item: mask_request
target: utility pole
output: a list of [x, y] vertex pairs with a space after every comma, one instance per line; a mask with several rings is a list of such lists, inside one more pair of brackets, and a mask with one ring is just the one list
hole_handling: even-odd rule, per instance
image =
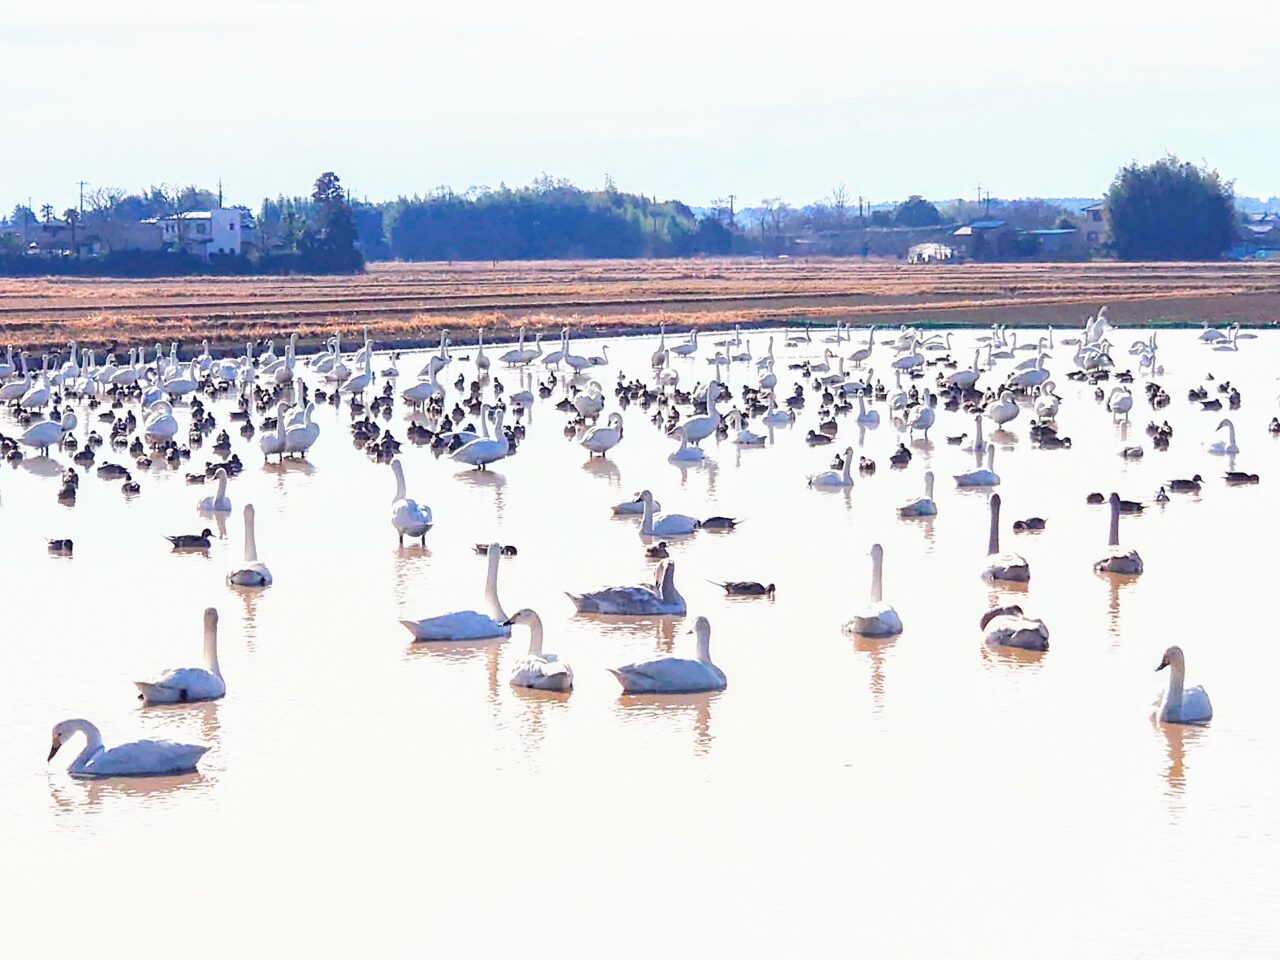
[[78, 182], [79, 192], [79, 201], [78, 208], [79, 216], [83, 218], [84, 187], [89, 184], [85, 181], [82, 180]]

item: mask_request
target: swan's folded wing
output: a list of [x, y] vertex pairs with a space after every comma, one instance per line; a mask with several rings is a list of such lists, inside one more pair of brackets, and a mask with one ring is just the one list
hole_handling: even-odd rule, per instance
[[98, 776], [175, 773], [193, 770], [201, 757], [208, 751], [209, 747], [203, 745], [185, 744], [167, 740], [143, 740], [123, 744], [103, 750], [90, 759], [85, 772]]
[[138, 682], [140, 689], [144, 686], [158, 690], [170, 690], [177, 696], [181, 691], [186, 690], [189, 698], [204, 697], [221, 694], [224, 690], [222, 682], [210, 672], [202, 668], [178, 668], [167, 671], [159, 676], [146, 681]]
[[653, 588], [647, 586], [612, 587], [585, 594], [574, 599], [580, 611], [610, 614], [624, 614], [656, 611], [660, 605], [660, 598]]
[[399, 621], [419, 640], [460, 640], [487, 639], [510, 636], [511, 628], [499, 623], [490, 616], [474, 611], [458, 611], [416, 621], [408, 620]]
[[1202, 686], [1197, 685], [1185, 689], [1183, 696], [1183, 717], [1190, 722], [1203, 722], [1212, 719], [1212, 707], [1206, 691]]
[[681, 689], [692, 683], [706, 683], [709, 671], [701, 661], [669, 657], [637, 662], [620, 667], [614, 672], [626, 678], [628, 688], [635, 687], [652, 690]]

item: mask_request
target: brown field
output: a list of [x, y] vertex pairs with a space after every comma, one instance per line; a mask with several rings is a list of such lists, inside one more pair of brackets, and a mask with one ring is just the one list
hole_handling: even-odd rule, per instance
[[138, 280], [84, 278], [0, 279], [0, 345], [37, 349], [74, 340], [91, 347], [117, 340], [124, 345], [209, 339], [225, 349], [246, 340], [295, 332], [308, 343], [339, 329], [354, 335], [366, 329], [381, 345], [426, 343], [446, 327], [460, 341], [472, 340], [474, 328], [485, 327], [487, 339], [510, 338], [521, 325], [537, 330], [567, 325], [584, 334], [650, 328], [663, 321], [673, 328], [816, 322], [1076, 325], [1105, 302], [1117, 323], [1231, 321], [1257, 326], [1280, 319], [1280, 263], [1150, 264], [985, 264], [914, 266], [891, 261], [718, 259], [700, 260], [413, 264], [376, 264], [359, 277], [209, 278]]

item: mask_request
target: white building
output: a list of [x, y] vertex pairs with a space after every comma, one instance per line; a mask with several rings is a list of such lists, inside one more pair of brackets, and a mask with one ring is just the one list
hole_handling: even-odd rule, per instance
[[206, 211], [191, 211], [159, 219], [162, 243], [168, 248], [183, 250], [206, 262], [214, 255], [242, 255], [242, 212], [238, 209], [220, 208]]

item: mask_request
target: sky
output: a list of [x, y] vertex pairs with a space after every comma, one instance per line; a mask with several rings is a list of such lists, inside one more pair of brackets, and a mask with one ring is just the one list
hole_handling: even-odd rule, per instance
[[474, 0], [445, 6], [384, 0], [225, 0], [201, 5], [145, 0], [69, 0], [35, 6], [0, 0], [0, 59], [6, 79], [0, 102], [0, 210], [21, 202], [74, 205], [78, 181], [135, 191], [153, 183], [223, 185], [227, 201], [256, 207], [264, 196], [306, 194], [319, 171], [334, 169], [357, 196], [378, 200], [450, 187], [522, 185], [544, 172], [595, 188], [609, 175], [621, 189], [702, 206], [733, 193], [740, 208], [774, 196], [798, 205], [824, 196], [841, 183], [853, 197], [885, 202], [918, 193], [939, 201], [964, 197], [1101, 196], [1121, 165], [1170, 153], [1217, 168], [1244, 196], [1280, 195], [1274, 80], [1280, 41], [1272, 0], [1218, 0], [1183, 12], [1174, 5], [1118, 0], [850, 3], [660, 0], [631, 4], [578, 0]]

